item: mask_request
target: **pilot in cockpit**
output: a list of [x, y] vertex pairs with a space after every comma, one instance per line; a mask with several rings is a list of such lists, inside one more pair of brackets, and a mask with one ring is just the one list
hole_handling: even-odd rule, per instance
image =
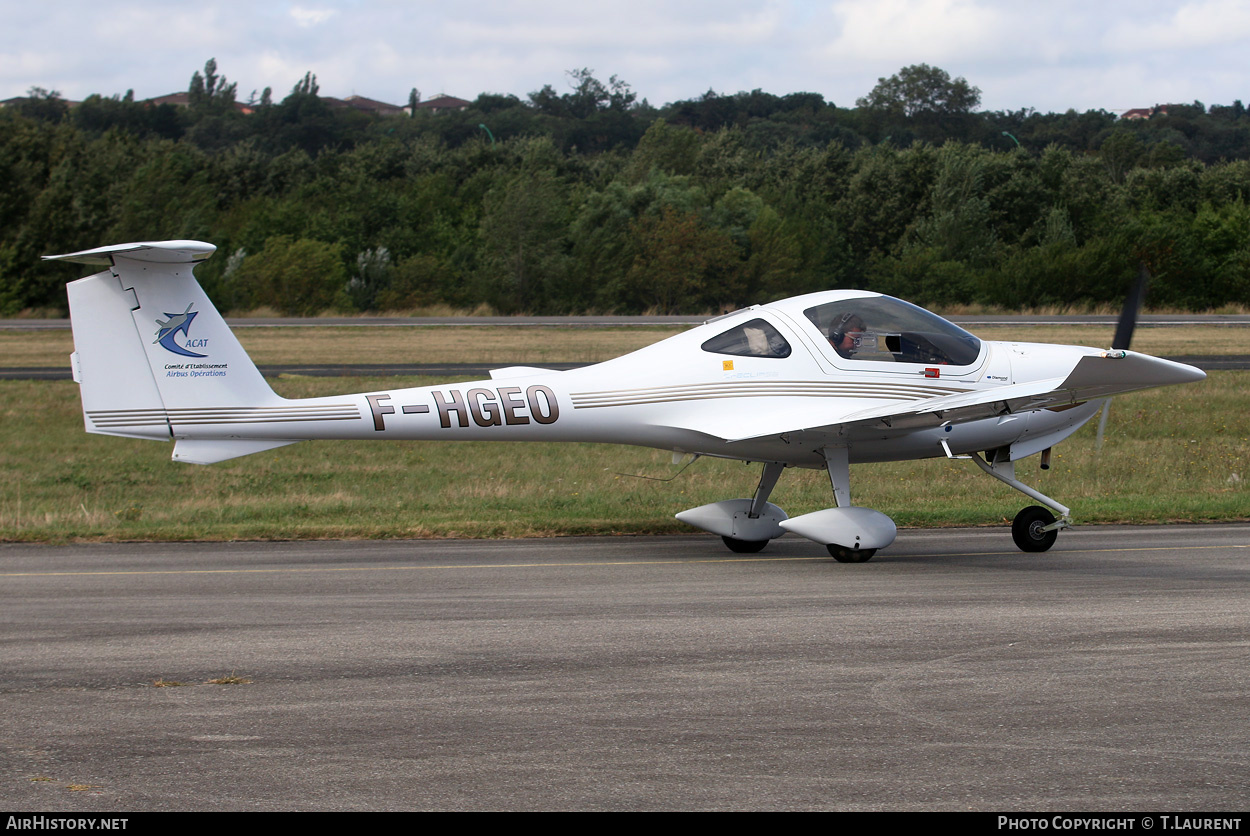
[[829, 327], [828, 340], [837, 353], [844, 358], [851, 358], [859, 348], [864, 335], [867, 330], [863, 321], [855, 312], [847, 312], [834, 320]]

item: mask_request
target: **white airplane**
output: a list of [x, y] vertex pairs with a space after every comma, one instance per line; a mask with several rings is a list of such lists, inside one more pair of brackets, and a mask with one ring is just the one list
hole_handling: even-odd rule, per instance
[[[676, 518], [720, 536], [733, 552], [755, 552], [789, 530], [824, 546], [841, 562], [863, 562], [896, 539], [895, 522], [879, 511], [851, 504], [849, 464], [936, 457], [963, 458], [1045, 506], [1028, 506], [1014, 519], [1013, 539], [1025, 551], [1046, 551], [1069, 521], [1070, 510], [1014, 478], [1014, 461], [1040, 453], [1047, 468], [1050, 449], [1085, 424], [1110, 395], [1204, 379], [1197, 368], [1125, 350], [984, 341], [918, 306], [873, 292], [838, 290], [820, 292], [736, 311], [645, 348], [600, 364], [562, 372], [522, 366], [492, 370], [490, 380], [317, 398], [289, 400], [274, 394], [192, 275], [193, 267], [216, 251], [214, 245], [193, 241], [129, 243], [45, 258], [105, 266], [103, 271], [67, 284], [75, 348], [71, 358], [88, 432], [175, 442], [173, 460], [207, 465], [308, 439], [575, 441], [637, 445], [763, 464], [754, 497], [729, 499], [680, 512]], [[768, 499], [785, 467], [827, 470], [836, 506], [792, 518]]]

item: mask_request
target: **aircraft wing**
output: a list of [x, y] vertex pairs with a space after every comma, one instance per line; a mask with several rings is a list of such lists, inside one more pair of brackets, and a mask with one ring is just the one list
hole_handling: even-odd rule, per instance
[[1064, 376], [935, 398], [915, 403], [902, 410], [885, 408], [852, 413], [839, 422], [843, 425], [882, 422], [897, 426], [900, 421], [906, 426], [938, 425], [946, 422], [957, 423], [1045, 408], [1061, 407], [1154, 387], [1198, 381], [1206, 377], [1205, 373], [1191, 366], [1139, 353], [1118, 351], [1088, 354], [1080, 358], [1070, 372]]
[[885, 406], [851, 413], [837, 423], [842, 426], [880, 424], [891, 427], [912, 428], [940, 425], [947, 422], [958, 423], [1054, 406], [1076, 403], [1087, 399], [1074, 396], [1063, 388], [1065, 378], [1051, 378], [1042, 380], [921, 400], [904, 405]]
[[897, 401], [833, 416], [827, 406], [789, 412], [779, 420], [777, 416], [722, 416], [699, 427], [688, 427], [733, 442], [790, 432], [839, 432], [843, 430], [873, 426], [894, 429], [910, 429], [939, 426], [948, 422], [954, 424], [1039, 409], [1069, 406], [1092, 400], [1149, 388], [1197, 381], [1205, 378], [1205, 373], [1191, 366], [1128, 351], [1087, 354], [1079, 358], [1065, 375], [1027, 382], [923, 399]]

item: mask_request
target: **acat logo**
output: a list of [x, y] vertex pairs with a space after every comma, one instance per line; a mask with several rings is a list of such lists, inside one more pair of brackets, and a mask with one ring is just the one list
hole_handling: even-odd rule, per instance
[[[188, 330], [198, 313], [191, 310], [194, 303], [189, 303], [185, 311], [180, 314], [165, 312], [168, 320], [155, 320], [158, 327], [153, 344], [159, 344], [168, 351], [182, 356], [200, 358], [208, 356], [188, 350], [194, 348], [208, 348], [208, 338], [191, 338]], [[183, 339], [180, 345], [176, 339], [181, 332]]]

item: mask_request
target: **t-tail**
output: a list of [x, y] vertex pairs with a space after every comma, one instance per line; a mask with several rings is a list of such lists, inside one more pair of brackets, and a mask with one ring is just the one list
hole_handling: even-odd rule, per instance
[[254, 425], [257, 421], [290, 419], [306, 408], [276, 396], [193, 276], [193, 267], [216, 251], [212, 244], [186, 240], [123, 244], [44, 258], [105, 266], [103, 271], [67, 284], [75, 351], [71, 357], [73, 376], [80, 389], [87, 432], [156, 440], [178, 439], [173, 458], [192, 463], [210, 463], [289, 444], [298, 439], [232, 437], [205, 439], [188, 438], [196, 425]]

